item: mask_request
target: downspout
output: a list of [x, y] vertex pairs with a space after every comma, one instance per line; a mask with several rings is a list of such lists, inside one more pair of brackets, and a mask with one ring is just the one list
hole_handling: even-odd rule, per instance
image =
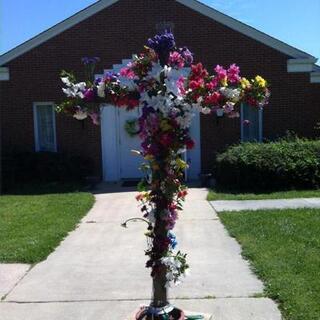
[[[2, 139], [1, 116], [1, 109], [0, 111], [0, 196], [2, 193]], [[5, 67], [0, 67], [0, 81], [9, 81], [10, 77], [9, 72], [9, 68]], [[0, 109], [1, 107], [1, 95], [3, 95], [3, 91], [2, 94], [0, 91]]]

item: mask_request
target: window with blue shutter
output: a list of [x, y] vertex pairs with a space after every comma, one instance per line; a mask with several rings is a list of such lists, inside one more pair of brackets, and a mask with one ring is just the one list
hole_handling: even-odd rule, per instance
[[54, 103], [48, 103], [42, 102], [44, 103], [34, 103], [34, 116], [35, 138], [35, 143], [36, 151], [42, 151], [55, 152], [57, 151], [56, 142], [55, 114], [54, 109]]
[[242, 104], [241, 107], [241, 141], [244, 142], [262, 142], [263, 137], [262, 134], [262, 129], [263, 109], [261, 108], [253, 107], [248, 105]]

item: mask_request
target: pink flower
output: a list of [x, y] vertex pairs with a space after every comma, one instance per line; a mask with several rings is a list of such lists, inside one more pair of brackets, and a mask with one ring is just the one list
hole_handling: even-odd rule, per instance
[[185, 95], [186, 91], [184, 85], [185, 79], [182, 75], [177, 81], [177, 85], [179, 92], [183, 95]]
[[98, 113], [92, 112], [94, 113], [89, 113], [89, 115], [93, 123], [93, 124], [98, 125], [100, 124], [99, 118], [100, 118]]
[[175, 51], [175, 52], [170, 53], [169, 60], [169, 65], [173, 66], [171, 67], [175, 67], [179, 69], [180, 69], [184, 67], [184, 60], [181, 54]]
[[227, 76], [227, 72], [222, 66], [218, 65], [214, 68], [214, 69], [216, 73], [219, 80], [225, 79]]
[[129, 79], [134, 79], [135, 75], [135, 73], [128, 67], [124, 67], [126, 68], [122, 68], [120, 71], [120, 75]]
[[227, 76], [230, 83], [238, 83], [240, 80], [241, 79], [239, 75], [240, 71], [240, 69], [236, 64], [232, 64], [227, 71]]

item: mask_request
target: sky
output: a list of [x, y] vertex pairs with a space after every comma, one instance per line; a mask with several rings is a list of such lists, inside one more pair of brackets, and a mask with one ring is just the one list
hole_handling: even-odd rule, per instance
[[[320, 59], [320, 0], [245, 0], [201, 0], [206, 4], [220, 11], [253, 27], [308, 53]], [[95, 2], [97, 0], [0, 0], [0, 54], [4, 53], [50, 27]]]

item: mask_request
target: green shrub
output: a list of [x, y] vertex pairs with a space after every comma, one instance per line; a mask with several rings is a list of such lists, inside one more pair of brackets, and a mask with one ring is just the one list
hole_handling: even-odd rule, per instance
[[218, 155], [216, 159], [214, 174], [217, 180], [218, 186], [234, 189], [263, 190], [285, 189], [296, 188], [318, 188], [320, 185], [320, 141], [299, 139], [289, 140], [284, 139], [279, 141], [260, 144], [261, 143], [244, 143], [228, 148], [225, 152]]
[[56, 182], [61, 182], [82, 181], [87, 176], [92, 174], [93, 163], [91, 159], [77, 156], [72, 156], [60, 153], [42, 152], [26, 152], [22, 153], [17, 153], [5, 156], [3, 159], [3, 169], [4, 185], [11, 185], [16, 183], [43, 182], [41, 183]]

